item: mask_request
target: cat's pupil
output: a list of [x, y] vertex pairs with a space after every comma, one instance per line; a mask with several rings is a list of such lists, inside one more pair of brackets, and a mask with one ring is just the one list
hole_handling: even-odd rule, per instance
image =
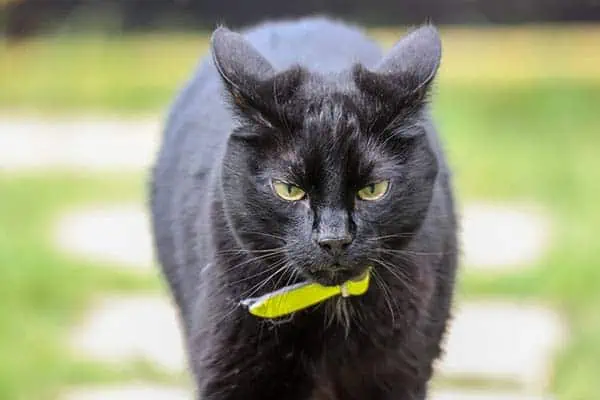
[[374, 184], [370, 184], [368, 187], [371, 194], [373, 194], [375, 191], [375, 186]]

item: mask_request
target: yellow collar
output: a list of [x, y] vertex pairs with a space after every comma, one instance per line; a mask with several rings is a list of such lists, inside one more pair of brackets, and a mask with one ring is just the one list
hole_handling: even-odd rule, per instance
[[339, 295], [346, 297], [363, 295], [367, 290], [369, 285], [370, 273], [368, 270], [360, 279], [353, 281], [348, 281], [339, 286], [323, 286], [317, 283], [309, 282], [305, 282], [291, 285], [261, 296], [252, 298], [245, 299], [240, 302], [243, 306], [246, 306], [251, 314], [263, 318], [278, 318], [309, 307], [332, 297]]

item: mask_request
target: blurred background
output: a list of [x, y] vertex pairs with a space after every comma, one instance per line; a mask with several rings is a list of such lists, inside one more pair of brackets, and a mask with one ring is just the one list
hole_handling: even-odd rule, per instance
[[147, 170], [157, 146], [163, 118], [172, 99], [206, 51], [209, 33], [219, 22], [235, 29], [268, 19], [323, 14], [362, 24], [387, 49], [411, 26], [431, 18], [442, 31], [444, 55], [434, 98], [434, 114], [453, 166], [462, 222], [462, 265], [454, 318], [432, 387], [433, 400], [481, 400], [542, 399], [589, 400], [600, 399], [600, 244], [598, 240], [600, 167], [600, 0], [377, 0], [261, 1], [123, 0], [0, 0], [0, 317], [0, 400], [191, 399], [175, 317], [154, 264], [145, 208]]

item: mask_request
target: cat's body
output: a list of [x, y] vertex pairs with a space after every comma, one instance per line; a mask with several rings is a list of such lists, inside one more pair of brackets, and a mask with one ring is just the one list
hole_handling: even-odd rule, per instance
[[[191, 368], [200, 400], [404, 400], [425, 398], [433, 360], [438, 357], [452, 298], [457, 250], [453, 203], [448, 170], [425, 104], [426, 89], [433, 76], [414, 74], [403, 81], [402, 93], [410, 99], [392, 107], [368, 87], [377, 79], [366, 70], [376, 68], [382, 57], [380, 49], [356, 29], [322, 19], [305, 19], [298, 21], [266, 24], [244, 34], [252, 49], [238, 36], [221, 29], [213, 37], [212, 58], [207, 58], [175, 102], [168, 118], [162, 145], [153, 174], [151, 202], [157, 255], [181, 316]], [[331, 248], [312, 243], [310, 237], [343, 233], [352, 240], [338, 262], [353, 274], [368, 263], [376, 270], [367, 294], [349, 299], [335, 298], [277, 321], [262, 320], [249, 314], [238, 302], [250, 294], [262, 294], [293, 282], [305, 281], [312, 273], [312, 266], [332, 258]], [[358, 200], [349, 194], [372, 182], [360, 180], [362, 176], [388, 177], [390, 181], [389, 194], [377, 204]], [[283, 177], [306, 190], [306, 198], [294, 203], [276, 198], [270, 180]], [[406, 137], [377, 140], [367, 129], [385, 128], [392, 119]], [[280, 72], [299, 64], [311, 72], [295, 70], [275, 76], [269, 65]], [[230, 93], [231, 106], [224, 104], [224, 93]], [[358, 61], [364, 68], [352, 69]], [[385, 66], [393, 73], [394, 63]], [[380, 120], [380, 114], [392, 115]]]

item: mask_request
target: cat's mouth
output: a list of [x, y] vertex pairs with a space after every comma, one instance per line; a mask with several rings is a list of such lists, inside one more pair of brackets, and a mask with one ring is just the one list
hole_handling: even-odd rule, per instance
[[367, 268], [360, 269], [350, 268], [346, 268], [338, 265], [334, 265], [330, 267], [316, 269], [308, 272], [308, 277], [313, 281], [323, 286], [339, 286], [349, 281], [358, 280], [365, 275]]

